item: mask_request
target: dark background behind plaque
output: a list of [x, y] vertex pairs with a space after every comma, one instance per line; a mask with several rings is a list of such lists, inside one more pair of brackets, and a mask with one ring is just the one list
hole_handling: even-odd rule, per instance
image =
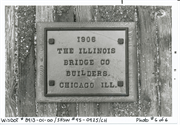
[[[5, 11], [5, 26], [6, 64], [6, 78], [5, 85], [6, 89], [5, 110], [5, 116], [10, 117], [16, 116], [19, 117], [32, 117], [63, 116], [120, 116], [172, 116], [172, 63], [171, 32], [172, 26], [171, 7], [153, 6], [36, 6], [6, 6]], [[35, 23], [37, 22], [136, 22], [136, 28], [137, 51], [138, 75], [138, 102], [128, 103], [121, 102], [121, 103], [49, 103], [35, 103], [36, 95], [35, 91], [36, 87], [36, 30]]]

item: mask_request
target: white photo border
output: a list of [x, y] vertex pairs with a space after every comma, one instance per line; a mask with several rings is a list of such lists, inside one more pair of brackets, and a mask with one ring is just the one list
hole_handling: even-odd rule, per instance
[[[179, 73], [179, 64], [178, 66], [179, 60], [179, 53], [180, 48], [179, 46], [180, 38], [179, 33], [180, 35], [180, 29], [178, 29], [180, 26], [180, 1], [178, 2], [174, 0], [152, 1], [137, 1], [123, 0], [123, 5], [137, 5], [137, 6], [141, 5], [156, 6], [154, 5], [165, 6], [172, 6], [172, 85], [172, 117], [168, 117], [169, 122], [168, 123], [168, 124], [173, 123], [178, 124], [179, 122], [179, 118], [178, 120], [179, 114], [179, 93], [180, 95], [179, 88], [179, 77], [178, 79]], [[2, 61], [1, 62], [1, 69], [0, 74], [1, 78], [0, 91], [0, 118], [4, 118], [5, 116], [5, 50], [5, 6], [8, 5], [122, 5], [120, 0], [116, 0], [104, 1], [102, 3], [102, 0], [97, 1], [93, 0], [68, 0], [64, 1], [60, 0], [30, 0], [32, 1], [26, 0], [19, 0], [21, 1], [15, 0], [1, 0], [0, 9], [1, 18], [0, 22], [1, 26], [0, 34], [1, 38], [0, 58], [4, 60]], [[108, 117], [109, 120], [113, 120], [112, 123], [136, 123], [135, 118], [133, 117], [115, 117], [117, 118], [112, 117]], [[175, 55], [174, 51], [178, 52]], [[176, 71], [173, 70], [176, 69]]]

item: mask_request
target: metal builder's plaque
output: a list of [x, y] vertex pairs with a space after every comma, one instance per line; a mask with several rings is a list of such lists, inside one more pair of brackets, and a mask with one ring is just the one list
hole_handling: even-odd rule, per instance
[[127, 57], [128, 53], [127, 48], [128, 44], [127, 37], [128, 33], [127, 28], [114, 28], [116, 29], [108, 28], [97, 29], [95, 28], [88, 29], [86, 28], [78, 29], [70, 28], [66, 29], [46, 28], [46, 34], [47, 38], [45, 42], [46, 46], [46, 55], [47, 75], [46, 79], [47, 95], [128, 95], [128, 80], [127, 82], [128, 74], [128, 64]]
[[[43, 81], [44, 95], [43, 100], [54, 101], [58, 100], [63, 101], [68, 101], [64, 98], [68, 98], [72, 101], [89, 101], [88, 98], [92, 101], [98, 101], [103, 99], [113, 101], [122, 97], [124, 101], [127, 97], [127, 100], [134, 100], [136, 95], [135, 88], [136, 81], [135, 77], [130, 80], [129, 74], [132, 74], [130, 70], [131, 68], [133, 73], [136, 70], [132, 68], [135, 62], [136, 65], [136, 60], [131, 62], [129, 56], [131, 53], [135, 53], [135, 49], [128, 48], [130, 43], [132, 47], [135, 47], [133, 41], [131, 37], [134, 37], [134, 34], [128, 34], [130, 29], [132, 33], [132, 28], [133, 24], [127, 24], [123, 27], [117, 26], [117, 28], [115, 24], [109, 22], [110, 26], [103, 26], [96, 24], [82, 24], [78, 23], [74, 24], [62, 23], [55, 23], [50, 25], [40, 24], [39, 29], [37, 30], [41, 30], [45, 33], [38, 35], [43, 38], [42, 44], [44, 48], [43, 61], [43, 75], [44, 73]], [[42, 82], [38, 85], [42, 86]], [[39, 89], [41, 94], [42, 89]], [[134, 79], [134, 83], [130, 83], [133, 81]], [[133, 89], [129, 88], [133, 86]], [[131, 50], [134, 52], [129, 52]]]

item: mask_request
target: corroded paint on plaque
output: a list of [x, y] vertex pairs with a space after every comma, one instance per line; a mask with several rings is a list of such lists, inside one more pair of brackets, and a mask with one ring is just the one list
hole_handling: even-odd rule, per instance
[[47, 70], [45, 73], [46, 77], [45, 81], [46, 91], [45, 95], [48, 96], [76, 95], [91, 95], [95, 96], [100, 95], [117, 95], [128, 96], [128, 60], [127, 56], [128, 54], [127, 48], [128, 44], [128, 28], [90, 28], [92, 29], [84, 28], [79, 29], [77, 28], [67, 28], [62, 29], [54, 28], [46, 28], [45, 31], [46, 40], [45, 41], [46, 55], [46, 62]]
[[136, 55], [136, 47], [135, 26], [135, 22], [120, 22], [104, 22], [102, 23], [98, 22], [94, 23], [90, 22], [69, 23], [37, 23], [37, 74], [36, 97], [37, 102], [129, 102], [136, 101], [137, 97], [137, 78]]

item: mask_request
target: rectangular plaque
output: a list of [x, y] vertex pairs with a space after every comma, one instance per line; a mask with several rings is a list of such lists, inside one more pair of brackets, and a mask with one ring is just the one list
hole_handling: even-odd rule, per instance
[[[56, 28], [46, 28], [45, 33], [46, 39], [44, 44], [46, 49], [45, 53], [46, 57], [45, 64], [47, 66], [45, 81], [46, 96], [52, 96], [73, 95], [71, 96], [80, 95], [94, 95], [92, 96], [101, 95], [119, 95], [123, 96], [128, 95], [128, 59], [127, 57], [128, 53], [127, 49], [128, 43], [128, 28], [72, 28], [66, 28], [62, 29]], [[50, 85], [53, 80], [54, 85]]]
[[136, 46], [134, 28], [134, 23], [38, 23], [37, 28], [37, 36], [38, 44], [37, 46], [38, 59], [37, 87], [37, 101], [55, 102], [59, 101], [66, 102], [87, 102], [89, 101], [94, 102], [105, 101], [109, 102], [116, 101], [132, 101], [136, 100], [137, 79], [136, 78]]

